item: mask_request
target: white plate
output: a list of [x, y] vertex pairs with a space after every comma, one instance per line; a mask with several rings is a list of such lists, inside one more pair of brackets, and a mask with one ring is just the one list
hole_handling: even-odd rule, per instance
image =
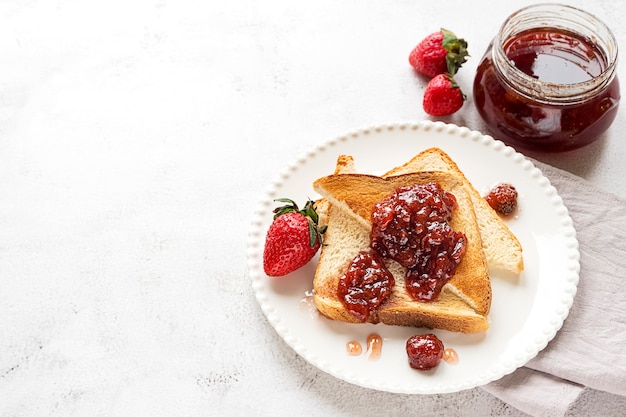
[[[259, 304], [271, 324], [288, 345], [314, 366], [338, 378], [360, 386], [388, 392], [429, 394], [453, 392], [476, 387], [496, 380], [522, 366], [546, 346], [560, 328], [571, 307], [578, 283], [579, 261], [578, 243], [571, 219], [556, 190], [533, 163], [503, 143], [469, 129], [439, 122], [420, 122], [380, 126], [354, 131], [321, 144], [295, 160], [268, 189], [255, 214], [249, 235], [248, 258], [249, 273]], [[489, 331], [471, 335], [435, 330], [446, 346], [458, 351], [459, 362], [453, 365], [443, 362], [433, 371], [421, 372], [408, 367], [405, 349], [406, 340], [413, 334], [426, 333], [428, 329], [334, 322], [319, 315], [306, 295], [310, 293], [317, 258], [301, 269], [285, 277], [269, 278], [263, 272], [262, 255], [266, 230], [271, 222], [275, 198], [288, 197], [302, 205], [307, 198], [316, 198], [311, 185], [316, 178], [333, 173], [338, 154], [353, 154], [358, 172], [381, 174], [430, 147], [438, 147], [451, 156], [480, 193], [498, 182], [511, 182], [519, 191], [517, 216], [506, 221], [523, 245], [525, 269], [518, 278], [492, 274], [493, 298]], [[355, 339], [365, 347], [367, 335], [376, 332], [383, 338], [382, 355], [377, 361], [369, 360], [365, 354], [354, 357], [347, 354], [346, 343]]]

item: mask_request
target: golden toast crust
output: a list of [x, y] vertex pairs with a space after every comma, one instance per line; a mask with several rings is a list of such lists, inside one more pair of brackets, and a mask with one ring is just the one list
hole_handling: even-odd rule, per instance
[[[455, 195], [458, 206], [453, 212], [450, 224], [453, 229], [464, 233], [467, 238], [467, 250], [455, 273], [447, 284], [448, 290], [460, 297], [480, 315], [488, 314], [491, 303], [491, 289], [487, 265], [484, 256], [480, 232], [476, 223], [473, 207], [469, 196], [462, 181], [448, 173], [431, 171], [407, 174], [385, 178], [362, 174], [344, 174], [322, 177], [314, 182], [314, 189], [331, 202], [332, 206], [343, 210], [352, 215], [369, 231], [371, 227], [371, 214], [375, 204], [398, 188], [403, 186], [436, 182], [445, 190]], [[402, 302], [412, 302], [409, 297]], [[391, 304], [398, 297], [391, 297]], [[403, 277], [406, 270], [398, 274]]]

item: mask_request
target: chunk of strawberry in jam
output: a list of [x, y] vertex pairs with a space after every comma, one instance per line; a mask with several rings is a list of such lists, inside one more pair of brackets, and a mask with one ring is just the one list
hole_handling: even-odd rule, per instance
[[493, 187], [485, 197], [486, 200], [491, 207], [497, 212], [505, 216], [511, 214], [517, 207], [518, 192], [512, 184], [502, 183]]
[[406, 277], [406, 287], [409, 294], [418, 301], [431, 301], [437, 298], [442, 288], [452, 276], [466, 251], [467, 239], [463, 233], [454, 231], [448, 223], [457, 204], [455, 196], [441, 188], [440, 184], [432, 183], [401, 187], [375, 205], [372, 215], [371, 247], [383, 257], [393, 259], [408, 269]]
[[431, 235], [425, 244], [420, 259], [420, 263], [407, 271], [405, 283], [407, 291], [414, 299], [425, 302], [436, 300], [443, 287], [454, 274], [459, 263], [466, 252], [467, 245], [466, 236], [462, 233], [453, 231], [447, 224], [440, 224], [430, 230]]
[[415, 335], [409, 338], [406, 343], [406, 351], [411, 368], [419, 370], [428, 370], [437, 366], [443, 357], [444, 351], [444, 344], [435, 334], [424, 334], [422, 335]]
[[386, 197], [376, 204], [372, 213], [371, 247], [384, 257], [393, 259], [405, 267], [410, 268], [418, 264], [423, 240], [429, 235], [429, 226], [436, 223], [443, 223], [449, 220], [453, 210], [457, 205], [454, 195], [443, 190], [439, 184], [433, 182], [419, 185], [400, 187], [392, 194]]

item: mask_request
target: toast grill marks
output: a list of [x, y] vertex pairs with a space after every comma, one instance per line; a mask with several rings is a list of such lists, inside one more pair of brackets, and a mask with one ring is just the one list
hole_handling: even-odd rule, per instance
[[[438, 172], [422, 172], [385, 179], [378, 177], [356, 174], [336, 175], [322, 178], [314, 183], [314, 188], [330, 201], [329, 230], [335, 228], [338, 236], [342, 230], [350, 236], [351, 231], [344, 228], [356, 225], [360, 236], [358, 246], [362, 249], [370, 244], [362, 231], [371, 229], [370, 216], [372, 205], [400, 186], [435, 181], [454, 194], [459, 202], [459, 208], [451, 219], [451, 226], [456, 230], [461, 230], [468, 236], [468, 249], [465, 257], [446, 288], [457, 296], [444, 291], [436, 302], [424, 304], [412, 301], [404, 289], [404, 275], [407, 270], [398, 265], [390, 265], [396, 279], [396, 286], [390, 298], [370, 321], [380, 320], [385, 323], [434, 327], [465, 332], [479, 331], [487, 328], [485, 316], [489, 310], [491, 299], [491, 290], [481, 245], [480, 235], [474, 221], [473, 209], [462, 183], [452, 175]], [[345, 317], [333, 296], [323, 289], [328, 283], [326, 278], [345, 267], [346, 260], [329, 257], [329, 251], [352, 258], [356, 252], [354, 247], [349, 255], [343, 254], [343, 250], [334, 245], [332, 233], [326, 237], [327, 247], [323, 249], [315, 279], [316, 303], [321, 312], [331, 318], [355, 321]], [[327, 259], [341, 261], [341, 265], [328, 266]], [[477, 311], [471, 311], [458, 297], [461, 297]], [[350, 239], [342, 242], [338, 237], [339, 243], [353, 243]], [[332, 228], [334, 219], [338, 222]], [[332, 309], [326, 302], [333, 304]]]

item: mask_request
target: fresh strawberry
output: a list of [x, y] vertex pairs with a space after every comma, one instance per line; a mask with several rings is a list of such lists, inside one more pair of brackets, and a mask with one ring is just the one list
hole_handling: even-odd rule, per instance
[[264, 271], [269, 276], [282, 276], [294, 271], [309, 262], [321, 245], [322, 235], [327, 227], [318, 227], [318, 216], [313, 201], [308, 200], [301, 211], [295, 202], [289, 199], [277, 199], [277, 201], [288, 204], [274, 209], [274, 219], [267, 232], [263, 258]]
[[460, 39], [452, 32], [442, 28], [440, 31], [432, 33], [422, 40], [411, 52], [409, 58], [409, 62], [415, 70], [431, 78], [443, 73], [447, 73], [454, 75], [467, 59], [468, 55], [467, 47], [467, 43], [464, 39]]
[[423, 99], [423, 107], [426, 113], [433, 116], [443, 116], [452, 114], [459, 110], [462, 106], [466, 97], [456, 83], [453, 77], [448, 74], [440, 74], [430, 80], [426, 88]]

